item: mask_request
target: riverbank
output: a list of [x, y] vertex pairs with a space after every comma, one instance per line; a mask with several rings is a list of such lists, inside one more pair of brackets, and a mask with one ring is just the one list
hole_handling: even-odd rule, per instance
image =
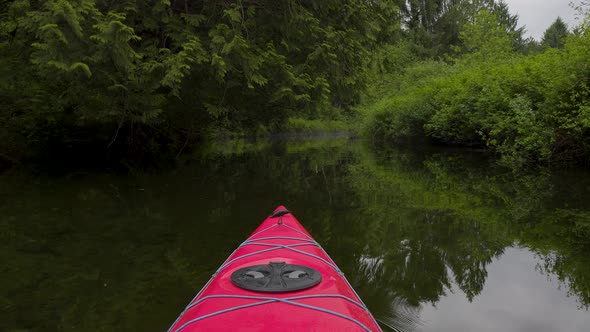
[[[145, 143], [117, 142], [105, 134], [109, 128], [104, 129], [91, 128], [89, 133], [83, 130], [72, 131], [62, 128], [64, 135], [44, 141], [31, 141], [28, 146], [22, 146], [17, 158], [0, 153], [0, 173], [11, 168], [31, 168], [43, 173], [63, 173], [81, 171], [99, 171], [132, 172], [142, 169], [162, 169], [169, 168], [186, 156], [190, 157], [210, 151], [211, 146], [226, 146], [239, 151], [244, 146], [255, 146], [257, 142], [267, 142], [271, 140], [312, 140], [326, 138], [345, 139], [358, 136], [359, 131], [355, 129], [353, 120], [349, 119], [336, 120], [332, 119], [309, 119], [298, 117], [289, 117], [280, 130], [272, 130], [261, 125], [254, 130], [230, 130], [212, 129], [200, 134], [181, 136], [177, 134], [166, 136], [170, 133], [158, 134], [158, 130], [142, 129], [151, 133], [151, 137], [144, 135]], [[8, 151], [10, 142], [2, 142]], [[84, 139], [85, 135], [94, 139]], [[110, 128], [115, 133], [116, 128]]]
[[516, 52], [506, 45], [491, 44], [482, 49], [456, 59], [450, 63], [441, 61], [418, 61], [401, 70], [377, 75], [370, 90], [376, 94], [359, 108], [365, 119], [364, 135], [387, 144], [391, 144], [413, 138], [420, 137], [440, 144], [485, 147], [499, 154], [502, 160], [515, 166], [534, 163], [551, 164], [564, 162], [590, 165], [590, 41], [590, 33], [581, 32], [568, 38], [563, 49], [548, 48], [534, 54], [524, 55]]

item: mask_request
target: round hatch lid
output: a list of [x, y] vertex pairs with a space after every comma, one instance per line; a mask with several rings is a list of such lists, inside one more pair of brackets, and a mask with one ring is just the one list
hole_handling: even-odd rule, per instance
[[257, 292], [272, 293], [279, 293], [295, 291], [306, 289], [317, 285], [322, 279], [321, 274], [316, 270], [312, 268], [300, 265], [287, 264], [284, 262], [270, 262], [266, 265], [258, 265], [242, 268], [235, 271], [231, 276], [231, 280], [234, 285], [241, 288]]

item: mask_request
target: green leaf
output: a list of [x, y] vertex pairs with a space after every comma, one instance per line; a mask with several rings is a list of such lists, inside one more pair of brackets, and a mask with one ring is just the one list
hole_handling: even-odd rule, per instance
[[84, 63], [80, 62], [76, 62], [70, 66], [69, 71], [73, 71], [77, 69], [81, 69], [89, 79], [92, 75], [92, 73], [88, 65]]

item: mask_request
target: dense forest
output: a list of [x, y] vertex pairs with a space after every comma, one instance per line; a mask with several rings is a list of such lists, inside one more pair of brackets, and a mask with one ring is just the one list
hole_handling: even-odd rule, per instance
[[162, 156], [169, 152], [177, 153], [214, 131], [249, 132], [278, 130], [289, 115], [296, 114], [306, 118], [327, 117], [324, 113], [337, 113], [357, 103], [367, 79], [365, 73], [366, 60], [378, 46], [391, 38], [399, 28], [396, 23], [397, 7], [389, 1], [333, 0], [293, 1], [217, 1], [163, 0], [141, 1], [66, 0], [18, 0], [2, 2], [0, 6], [0, 75], [2, 147], [4, 159], [18, 159], [23, 150], [52, 157], [92, 150], [93, 155], [108, 147], [116, 157], [143, 158], [145, 153]]
[[[98, 0], [4, 0], [0, 2], [0, 166], [33, 159], [142, 161], [174, 158], [208, 138], [223, 135], [257, 134], [284, 131], [292, 127], [342, 128], [341, 123], [364, 124], [362, 134], [388, 144], [419, 137], [440, 143], [488, 147], [513, 162], [571, 160], [587, 162], [590, 155], [589, 58], [590, 37], [584, 23], [573, 30], [557, 17], [540, 41], [524, 38], [525, 30], [502, 0], [301, 0], [267, 1], [263, 0], [209, 1], [183, 0], [114, 1]], [[583, 2], [578, 10], [583, 15], [588, 6]]]

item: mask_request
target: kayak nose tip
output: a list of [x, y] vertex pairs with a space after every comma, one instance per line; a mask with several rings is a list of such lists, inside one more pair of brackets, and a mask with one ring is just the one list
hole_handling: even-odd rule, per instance
[[274, 213], [281, 210], [287, 210], [287, 208], [285, 206], [281, 205], [278, 206], [278, 207], [274, 209], [273, 213]]
[[282, 217], [285, 215], [291, 213], [283, 206], [279, 206], [278, 208], [274, 210], [274, 212], [268, 217], [272, 218], [279, 217], [279, 219], [278, 223], [281, 224], [282, 224]]

